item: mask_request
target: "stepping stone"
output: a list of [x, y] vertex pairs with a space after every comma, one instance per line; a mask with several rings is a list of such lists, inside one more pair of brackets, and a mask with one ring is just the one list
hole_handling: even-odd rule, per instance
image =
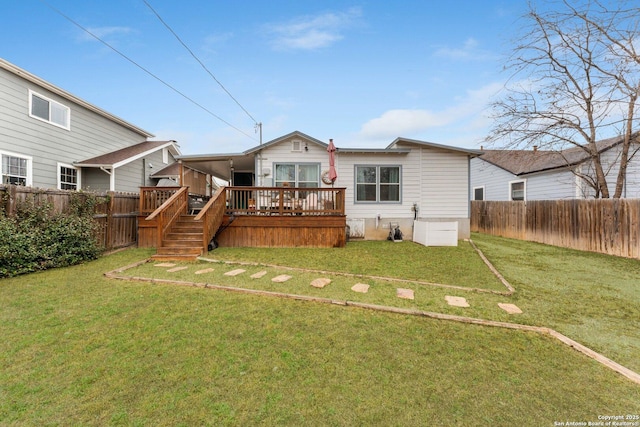
[[288, 281], [290, 278], [291, 280], [291, 276], [287, 275], [280, 275], [273, 278], [272, 277], [272, 282], [281, 283]]
[[175, 272], [187, 269], [189, 268], [187, 266], [183, 266], [181, 267], [175, 267], [168, 270], [166, 271], [169, 272]]
[[214, 270], [214, 268], [206, 268], [208, 269], [199, 270], [194, 273], [197, 275], [213, 272]]
[[323, 288], [327, 285], [331, 283], [331, 280], [327, 278], [316, 278], [318, 279], [314, 279], [311, 283], [311, 286], [318, 288]]
[[367, 293], [369, 289], [370, 285], [361, 283], [358, 283], [351, 288], [354, 292]]
[[158, 263], [153, 265], [156, 267], [173, 267], [176, 265], [172, 263]]
[[268, 271], [262, 271], [255, 273], [249, 277], [253, 278], [251, 279], [256, 279], [261, 278], [268, 273], [266, 272]]
[[504, 303], [498, 303], [498, 306], [509, 314], [521, 314], [523, 313], [521, 309], [515, 305], [514, 304]]
[[414, 291], [411, 289], [397, 288], [397, 294], [396, 292], [397, 297], [401, 298], [406, 299], [414, 300]]
[[247, 270], [241, 269], [235, 269], [224, 273], [225, 276], [229, 276], [233, 277], [241, 274], [245, 272]]
[[447, 301], [449, 305], [459, 307], [471, 307], [468, 303], [465, 298], [461, 297], [449, 296], [445, 296], [445, 300]]

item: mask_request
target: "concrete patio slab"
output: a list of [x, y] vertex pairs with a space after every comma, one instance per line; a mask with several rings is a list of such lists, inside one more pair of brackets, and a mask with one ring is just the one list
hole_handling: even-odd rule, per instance
[[365, 293], [367, 293], [369, 289], [370, 285], [361, 283], [356, 283], [351, 289], [356, 292]]
[[467, 302], [465, 298], [461, 297], [449, 296], [445, 296], [445, 299], [449, 305], [459, 307], [470, 307], [469, 303]]
[[521, 309], [515, 305], [514, 304], [504, 303], [498, 303], [498, 306], [509, 314], [521, 314], [523, 313]]
[[185, 266], [180, 266], [182, 267], [175, 267], [168, 270], [166, 271], [169, 272], [175, 272], [185, 270], [189, 268]]
[[412, 289], [398, 288], [396, 294], [398, 298], [400, 298], [414, 300], [414, 292]]
[[267, 271], [265, 270], [258, 272], [251, 275], [250, 277], [253, 279], [257, 279], [261, 278], [267, 274]]
[[225, 276], [229, 276], [233, 277], [241, 274], [245, 272], [247, 270], [241, 269], [235, 269], [224, 273]]
[[318, 288], [323, 288], [327, 285], [331, 283], [331, 280], [327, 278], [316, 278], [318, 279], [314, 279], [311, 283], [311, 286]]
[[286, 275], [280, 275], [273, 278], [272, 277], [272, 282], [278, 283], [282, 283], [287, 281], [292, 278], [292, 276]]

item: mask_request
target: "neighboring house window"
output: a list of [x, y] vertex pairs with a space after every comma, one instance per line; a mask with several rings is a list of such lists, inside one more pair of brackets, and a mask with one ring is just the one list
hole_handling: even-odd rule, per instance
[[356, 202], [400, 202], [401, 174], [401, 170], [400, 166], [356, 166]]
[[282, 186], [286, 181], [291, 187], [314, 188], [319, 186], [320, 171], [320, 165], [315, 163], [311, 164], [275, 164], [275, 186]]
[[484, 186], [480, 186], [482, 187], [474, 187], [473, 190], [473, 200], [480, 201], [484, 200]]
[[167, 148], [163, 148], [162, 153], [162, 160], [163, 164], [168, 164], [169, 160], [169, 152]]
[[526, 197], [526, 185], [525, 181], [513, 181], [509, 183], [510, 189], [510, 200], [515, 201], [524, 201]]
[[23, 185], [26, 186], [31, 185], [31, 157], [24, 156], [8, 153], [0, 153], [1, 157], [0, 168], [1, 183], [4, 184]]
[[70, 109], [67, 107], [57, 102], [43, 96], [35, 92], [29, 91], [29, 115], [34, 118], [44, 121], [67, 130], [70, 130]]
[[58, 188], [62, 190], [79, 190], [79, 177], [78, 170], [70, 165], [58, 164], [59, 173], [58, 176], [59, 179], [58, 184]]

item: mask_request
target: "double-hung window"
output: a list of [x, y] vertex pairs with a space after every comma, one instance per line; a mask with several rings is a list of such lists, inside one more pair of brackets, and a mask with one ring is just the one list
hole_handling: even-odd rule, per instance
[[510, 197], [510, 201], [522, 201], [526, 200], [526, 181], [522, 180], [518, 181], [512, 181], [509, 183]]
[[79, 190], [79, 177], [77, 169], [69, 165], [62, 164], [58, 164], [59, 174], [58, 188], [62, 190]]
[[29, 115], [34, 118], [68, 130], [70, 129], [70, 109], [66, 106], [33, 91], [29, 91]]
[[26, 156], [2, 152], [0, 152], [1, 161], [0, 162], [0, 175], [2, 184], [7, 184], [28, 186], [31, 185], [31, 158]]
[[319, 187], [320, 171], [320, 165], [316, 163], [295, 163], [283, 164], [275, 164], [275, 186], [281, 186], [285, 183], [292, 187], [309, 188], [314, 188]]
[[401, 198], [401, 166], [383, 166], [363, 165], [361, 166], [356, 166], [356, 202], [400, 202]]

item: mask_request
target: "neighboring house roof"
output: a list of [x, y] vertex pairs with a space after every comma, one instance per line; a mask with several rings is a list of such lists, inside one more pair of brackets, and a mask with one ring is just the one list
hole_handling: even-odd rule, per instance
[[99, 167], [116, 168], [136, 160], [163, 148], [169, 148], [175, 156], [180, 154], [176, 141], [171, 140], [169, 141], [145, 141], [141, 143], [88, 159], [79, 162], [75, 162], [74, 165], [82, 167]]
[[[528, 150], [484, 150], [484, 154], [480, 156], [482, 160], [501, 168], [515, 175], [523, 175], [550, 170], [575, 166], [585, 161], [589, 160], [590, 156], [582, 147], [573, 147], [568, 149], [560, 151], [538, 150], [540, 149]], [[598, 152], [602, 153], [623, 142], [623, 137], [617, 136], [596, 142]]]
[[146, 138], [154, 137], [154, 135], [94, 105], [89, 103], [66, 91], [40, 78], [1, 58], [0, 59], [0, 68], [8, 71], [49, 91], [68, 100], [108, 119], [132, 131], [137, 133]]
[[174, 162], [154, 173], [150, 175], [150, 178], [158, 179], [161, 178], [169, 178], [176, 177], [180, 175], [180, 163]]

